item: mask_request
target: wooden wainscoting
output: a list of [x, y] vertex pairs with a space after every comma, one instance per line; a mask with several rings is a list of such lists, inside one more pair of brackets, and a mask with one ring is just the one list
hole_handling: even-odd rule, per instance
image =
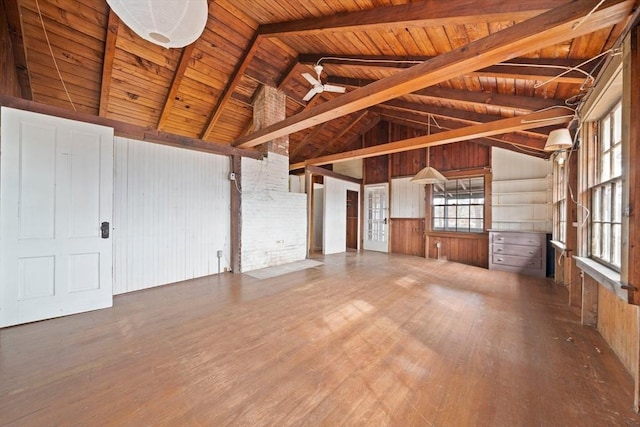
[[465, 264], [486, 268], [488, 268], [488, 233], [442, 233], [432, 232], [427, 235], [426, 243], [428, 248], [428, 258], [438, 259], [438, 252], [437, 243], [440, 243], [440, 258]]
[[391, 232], [390, 236], [391, 240], [391, 253], [425, 257], [425, 249], [424, 226], [425, 222], [424, 218], [391, 218]]

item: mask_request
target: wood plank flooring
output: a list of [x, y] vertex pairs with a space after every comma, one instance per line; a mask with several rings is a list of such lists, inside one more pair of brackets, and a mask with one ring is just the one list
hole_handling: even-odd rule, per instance
[[640, 426], [640, 417], [632, 411], [633, 380], [596, 330], [581, 326], [577, 312], [566, 306], [567, 292], [546, 280], [414, 257], [351, 252], [319, 258], [324, 265], [260, 281], [247, 275], [224, 274], [115, 297], [114, 308], [0, 330], [0, 425], [41, 426], [55, 425], [182, 426], [267, 425], [528, 426]]

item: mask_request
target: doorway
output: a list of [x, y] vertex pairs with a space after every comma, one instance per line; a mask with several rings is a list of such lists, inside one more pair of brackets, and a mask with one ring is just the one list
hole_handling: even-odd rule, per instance
[[382, 252], [388, 252], [388, 217], [389, 211], [388, 202], [388, 184], [367, 185], [364, 190], [365, 196], [365, 225], [363, 246], [365, 250], [370, 250]]

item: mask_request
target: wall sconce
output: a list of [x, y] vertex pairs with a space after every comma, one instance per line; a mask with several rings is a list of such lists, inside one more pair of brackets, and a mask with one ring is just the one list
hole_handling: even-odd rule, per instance
[[545, 144], [544, 151], [557, 151], [562, 150], [571, 149], [573, 145], [573, 140], [568, 129], [566, 128], [562, 128], [551, 131]]
[[207, 0], [106, 0], [115, 14], [133, 31], [142, 38], [155, 44], [168, 48], [179, 48], [189, 45], [199, 38], [205, 28], [208, 18], [208, 9]]

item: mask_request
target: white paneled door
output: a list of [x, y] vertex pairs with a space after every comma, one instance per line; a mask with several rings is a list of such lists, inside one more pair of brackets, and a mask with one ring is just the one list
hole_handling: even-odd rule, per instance
[[17, 110], [2, 108], [0, 151], [0, 327], [50, 318], [112, 306], [112, 244], [110, 239], [112, 211], [113, 165], [113, 129]]
[[389, 209], [388, 184], [380, 184], [378, 185], [368, 185], [364, 187], [365, 201], [365, 230], [363, 242], [363, 248], [366, 250], [371, 250], [383, 252], [388, 252]]

